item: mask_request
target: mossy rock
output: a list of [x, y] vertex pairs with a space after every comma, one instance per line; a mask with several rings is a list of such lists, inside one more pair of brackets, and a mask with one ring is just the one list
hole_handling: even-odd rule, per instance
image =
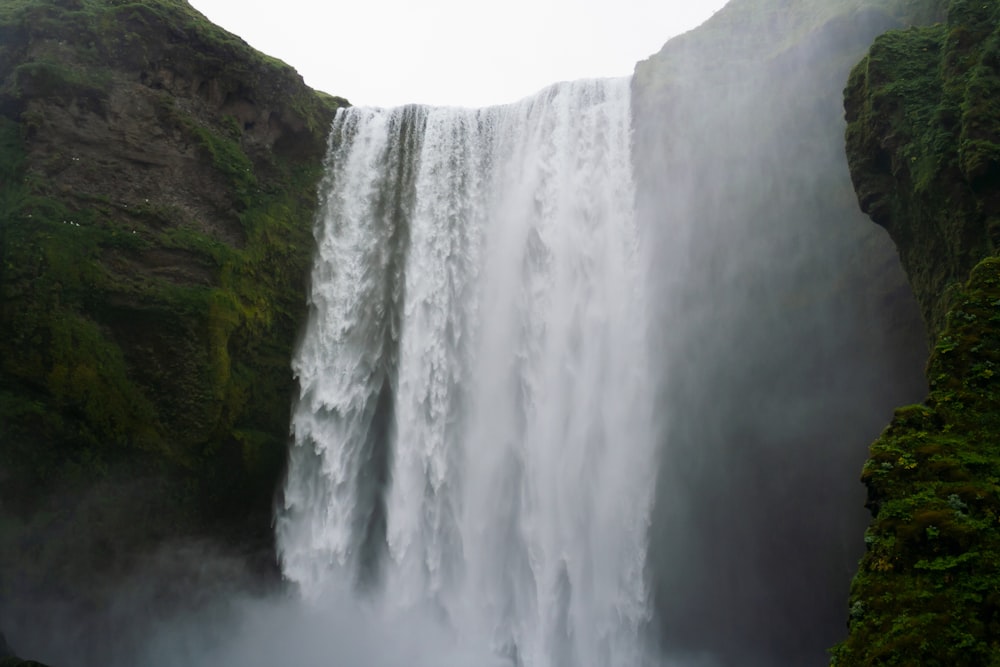
[[924, 404], [900, 408], [882, 436], [873, 445], [862, 478], [868, 489], [868, 505], [875, 518], [865, 538], [867, 549], [852, 587], [848, 639], [833, 650], [835, 665], [987, 666], [1000, 664], [1000, 258], [990, 257], [975, 267], [968, 282], [952, 295], [953, 306], [927, 369], [932, 391]]
[[862, 209], [888, 230], [899, 250], [900, 256], [921, 306], [932, 343], [944, 326], [952, 289], [965, 281], [976, 262], [1000, 249], [1000, 51], [1000, 4], [963, 0], [952, 2], [946, 23], [888, 33], [877, 39], [869, 54], [853, 71], [846, 90], [847, 148], [852, 176]]
[[[0, 539], [1, 564], [0, 598], [18, 579], [15, 569], [35, 570], [17, 558], [17, 540], [45, 527], [53, 510], [82, 523], [66, 533], [96, 543], [95, 535], [113, 535], [112, 548], [131, 558], [160, 539], [208, 533], [241, 547], [269, 551], [271, 542], [270, 512], [285, 458], [293, 383], [289, 366], [296, 335], [306, 311], [306, 281], [313, 248], [312, 224], [329, 123], [344, 100], [311, 90], [292, 69], [215, 26], [183, 0], [155, 0], [139, 3], [116, 0], [21, 0], [0, 5], [0, 444], [0, 519], [21, 527]], [[101, 571], [99, 550], [82, 543], [75, 575]], [[86, 498], [91, 513], [59, 510], [70, 498]]]
[[891, 234], [923, 312], [933, 349], [927, 372], [931, 392], [923, 404], [902, 408], [874, 445], [862, 475], [874, 520], [866, 535], [867, 549], [852, 587], [848, 638], [832, 651], [835, 666], [869, 665], [1000, 666], [1000, 338], [1000, 224], [1000, 176], [997, 143], [1000, 139], [1000, 4], [953, 0], [945, 23], [882, 35], [852, 73], [846, 90], [847, 148], [852, 177], [862, 208]]

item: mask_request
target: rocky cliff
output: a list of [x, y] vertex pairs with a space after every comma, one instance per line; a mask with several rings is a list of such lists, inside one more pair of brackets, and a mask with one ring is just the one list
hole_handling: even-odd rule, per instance
[[1000, 198], [996, 192], [1000, 176], [1000, 149], [997, 136], [1000, 81], [997, 77], [996, 51], [992, 49], [995, 3], [964, 3], [951, 6], [947, 22], [932, 27], [888, 34], [878, 39], [865, 60], [852, 72], [845, 97], [849, 123], [847, 138], [852, 174], [862, 208], [893, 237], [926, 321], [932, 342], [946, 324], [950, 290], [966, 280], [972, 267], [986, 255], [995, 253], [1000, 237]]
[[[650, 560], [657, 629], [669, 654], [712, 656], [722, 665], [812, 665], [827, 662], [827, 649], [843, 637], [849, 584], [864, 545], [863, 489], [857, 480], [868, 447], [899, 404], [918, 399], [927, 389], [922, 373], [926, 352], [920, 315], [890, 239], [858, 210], [844, 153], [843, 87], [850, 70], [878, 34], [890, 28], [934, 19], [932, 3], [808, 0], [777, 2], [733, 0], [702, 27], [675, 39], [635, 70], [633, 101], [639, 216], [657, 262], [652, 271], [661, 364], [663, 441]], [[658, 266], [683, 266], [684, 282], [669, 285]]]
[[849, 638], [835, 650], [836, 665], [1000, 665], [1000, 334], [1000, 263], [995, 256], [1000, 238], [1000, 6], [995, 2], [956, 0], [950, 3], [946, 21], [930, 27], [888, 33], [876, 40], [867, 57], [853, 70], [844, 100], [849, 120], [847, 144], [852, 176], [862, 207], [892, 235], [919, 302], [934, 346], [927, 369], [930, 391], [924, 403], [899, 409], [889, 427], [873, 445], [863, 473], [873, 520], [865, 539], [867, 549], [852, 587]]
[[305, 310], [305, 286], [312, 249], [311, 222], [331, 115], [345, 101], [312, 91], [290, 67], [260, 53], [209, 22], [183, 0], [24, 0], [0, 5], [0, 509], [0, 620], [16, 600], [121, 575], [139, 563], [154, 543], [209, 534], [254, 555], [263, 566], [272, 561], [270, 512], [285, 458], [292, 382], [289, 369], [294, 339]]

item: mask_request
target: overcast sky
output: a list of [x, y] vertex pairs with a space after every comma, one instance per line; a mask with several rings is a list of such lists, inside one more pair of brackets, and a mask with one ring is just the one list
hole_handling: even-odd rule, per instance
[[517, 101], [549, 84], [566, 79], [630, 75], [636, 62], [656, 52], [669, 38], [697, 26], [725, 4], [726, 0], [509, 0], [487, 3], [469, 0], [357, 0], [334, 2], [313, 0], [190, 0], [191, 4], [217, 24], [240, 36], [254, 47], [293, 66], [312, 87], [347, 98], [356, 105], [390, 106], [413, 102], [441, 105], [480, 106]]

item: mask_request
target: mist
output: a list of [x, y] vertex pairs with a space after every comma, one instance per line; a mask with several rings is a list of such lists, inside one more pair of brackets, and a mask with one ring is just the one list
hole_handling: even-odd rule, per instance
[[[671, 41], [659, 55], [639, 66], [634, 84], [634, 142], [640, 228], [644, 231], [658, 351], [659, 469], [649, 559], [656, 617], [652, 630], [665, 651], [702, 655], [710, 664], [760, 666], [828, 664], [826, 650], [844, 636], [846, 601], [868, 517], [859, 476], [868, 446], [891, 417], [893, 407], [920, 399], [927, 390], [921, 372], [926, 353], [922, 323], [889, 238], [858, 211], [844, 155], [841, 91], [848, 72], [875, 35], [894, 24], [884, 13], [869, 12], [811, 25], [776, 19], [740, 40], [706, 46], [712, 30]], [[724, 21], [738, 10], [731, 5], [714, 20]]]
[[305, 601], [294, 586], [274, 584], [262, 589], [259, 576], [248, 571], [242, 555], [229, 554], [205, 541], [167, 544], [145, 559], [141, 567], [124, 575], [111, 590], [103, 590], [87, 604], [50, 594], [37, 595], [32, 601], [21, 599], [16, 607], [6, 601], [3, 621], [9, 644], [17, 653], [48, 664], [77, 667], [261, 667], [285, 664], [301, 667], [402, 667], [493, 666], [504, 663], [472, 641], [459, 641], [423, 609], [384, 615], [347, 588], [340, 590], [333, 586]]

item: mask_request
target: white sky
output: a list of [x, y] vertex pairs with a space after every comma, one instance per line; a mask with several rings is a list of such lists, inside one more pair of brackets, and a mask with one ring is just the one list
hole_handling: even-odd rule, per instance
[[332, 2], [315, 0], [190, 0], [191, 4], [217, 24], [243, 38], [254, 47], [293, 66], [311, 87], [348, 98], [355, 105], [391, 106], [413, 102], [441, 105], [476, 106], [513, 102], [559, 80], [630, 75], [636, 62], [658, 51], [669, 38], [697, 26], [725, 4], [726, 0], [505, 0], [484, 3], [474, 0], [359, 0]]

